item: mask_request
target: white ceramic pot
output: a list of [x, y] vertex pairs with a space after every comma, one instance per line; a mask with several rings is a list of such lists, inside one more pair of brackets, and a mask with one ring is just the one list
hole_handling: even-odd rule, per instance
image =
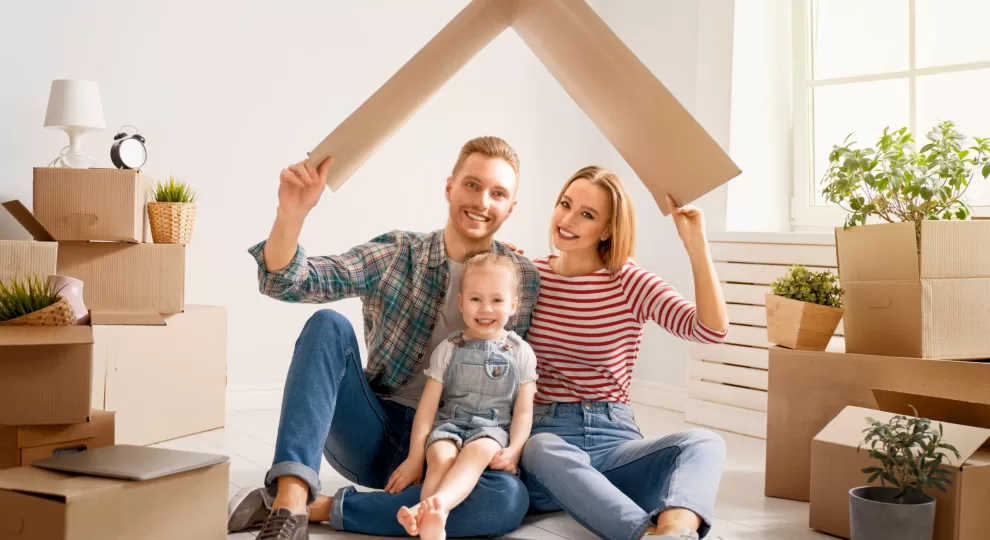
[[55, 289], [60, 291], [59, 293], [71, 306], [77, 318], [77, 324], [82, 325], [89, 324], [89, 317], [88, 310], [84, 302], [83, 291], [84, 282], [79, 279], [67, 276], [51, 275], [48, 279]]

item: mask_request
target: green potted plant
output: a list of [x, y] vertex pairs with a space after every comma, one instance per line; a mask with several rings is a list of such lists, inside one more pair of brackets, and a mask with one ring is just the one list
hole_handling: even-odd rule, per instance
[[786, 348], [809, 350], [825, 350], [835, 331], [844, 313], [842, 306], [842, 290], [838, 285], [836, 275], [826, 270], [818, 272], [810, 271], [802, 265], [790, 265], [787, 273], [777, 278], [771, 285], [771, 292], [766, 295], [767, 328], [769, 341]]
[[879, 478], [881, 486], [868, 485], [851, 489], [849, 493], [851, 540], [901, 540], [906, 538], [930, 540], [933, 535], [936, 501], [928, 492], [933, 488], [946, 492], [945, 485], [952, 483], [948, 476], [954, 473], [941, 465], [948, 451], [959, 458], [960, 454], [953, 445], [943, 442], [941, 423], [936, 430], [930, 419], [917, 417], [917, 410], [912, 407], [915, 416], [895, 415], [887, 424], [868, 417], [869, 426], [863, 432], [867, 434], [857, 450], [868, 444], [870, 457], [880, 462], [879, 466], [865, 467], [862, 472], [869, 475], [867, 485]]
[[187, 244], [191, 242], [196, 214], [196, 193], [189, 185], [171, 176], [167, 182], [158, 182], [151, 193], [152, 202], [147, 203], [147, 209], [153, 242], [161, 244]]
[[971, 144], [965, 144], [966, 137], [959, 132], [952, 121], [941, 121], [926, 134], [929, 142], [916, 152], [912, 135], [905, 126], [892, 132], [886, 127], [875, 148], [855, 148], [855, 142], [850, 142], [851, 133], [840, 145], [834, 145], [829, 155], [829, 168], [822, 180], [824, 198], [849, 212], [843, 228], [866, 224], [869, 217], [890, 223], [914, 222], [920, 246], [921, 223], [927, 220], [967, 220], [973, 212], [964, 197], [974, 177], [987, 178], [990, 174], [990, 138], [974, 137]]
[[23, 280], [16, 277], [10, 279], [8, 283], [0, 282], [0, 326], [69, 326], [76, 324], [76, 316], [69, 301], [60, 294], [60, 290], [52, 281], [34, 276], [29, 276]]

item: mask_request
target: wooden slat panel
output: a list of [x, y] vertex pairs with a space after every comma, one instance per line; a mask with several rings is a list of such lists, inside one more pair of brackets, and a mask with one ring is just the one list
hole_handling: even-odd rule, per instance
[[730, 323], [766, 327], [766, 306], [756, 306], [728, 303], [727, 310]]
[[[766, 314], [766, 308], [763, 306], [758, 306], [735, 304], [729, 303], [727, 307], [730, 322], [736, 324], [740, 324], [766, 327], [767, 323]], [[841, 320], [835, 333], [837, 335], [844, 335], [844, 327]]]
[[750, 304], [761, 306], [765, 306], [765, 295], [770, 292], [770, 287], [761, 285], [745, 285], [739, 284], [723, 283], [721, 286], [726, 303]]
[[720, 243], [714, 241], [710, 246], [711, 253], [714, 261], [727, 262], [743, 262], [784, 265], [793, 264], [801, 264], [807, 266], [837, 267], [835, 247], [829, 246], [770, 244]]
[[[787, 272], [788, 265], [770, 265], [746, 263], [714, 262], [716, 272], [720, 281], [725, 282], [768, 285]], [[830, 267], [806, 266], [809, 270], [818, 272], [827, 270], [837, 274], [837, 267]]]
[[760, 327], [753, 327], [730, 324], [726, 343], [765, 348], [769, 348], [773, 345], [767, 341], [767, 332], [766, 328]]
[[765, 412], [767, 408], [767, 392], [722, 384], [693, 380], [688, 380], [689, 397], [692, 399], [734, 406], [747, 409]]
[[[767, 341], [767, 333], [766, 328], [745, 326], [730, 324], [726, 343], [756, 347], [769, 348], [774, 345]], [[826, 350], [832, 352], [845, 352], [844, 337], [840, 336], [833, 336]]]
[[689, 423], [710, 428], [766, 439], [766, 413], [747, 409], [693, 399], [689, 399], [686, 408], [685, 421]]
[[752, 367], [767, 370], [768, 366], [768, 349], [747, 347], [725, 344], [692, 344], [690, 349], [691, 357], [697, 360], [703, 360]]
[[690, 379], [702, 380], [710, 382], [731, 384], [764, 391], [768, 390], [768, 371], [758, 369], [697, 360], [692, 360], [689, 366]]

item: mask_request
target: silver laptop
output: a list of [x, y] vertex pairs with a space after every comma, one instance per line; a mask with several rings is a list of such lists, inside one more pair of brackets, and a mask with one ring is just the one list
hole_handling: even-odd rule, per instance
[[33, 462], [32, 466], [63, 472], [130, 480], [148, 480], [223, 463], [229, 460], [229, 456], [131, 445], [115, 445], [47, 458]]

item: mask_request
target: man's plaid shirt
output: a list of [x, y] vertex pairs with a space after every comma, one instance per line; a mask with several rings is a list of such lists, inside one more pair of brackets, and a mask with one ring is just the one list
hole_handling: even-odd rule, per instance
[[[447, 290], [449, 275], [443, 236], [445, 232], [441, 229], [426, 234], [393, 230], [339, 255], [307, 257], [300, 245], [293, 259], [283, 270], [266, 272], [263, 254], [265, 240], [249, 249], [258, 264], [259, 289], [265, 295], [285, 302], [324, 303], [354, 297], [361, 298], [368, 358], [365, 375], [376, 394], [386, 396], [400, 389], [420, 366]], [[520, 295], [517, 313], [509, 320], [506, 328], [525, 338], [539, 288], [539, 273], [531, 261], [510, 251], [502, 244], [494, 242], [491, 250], [515, 258], [519, 276]]]

